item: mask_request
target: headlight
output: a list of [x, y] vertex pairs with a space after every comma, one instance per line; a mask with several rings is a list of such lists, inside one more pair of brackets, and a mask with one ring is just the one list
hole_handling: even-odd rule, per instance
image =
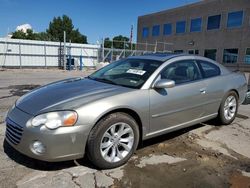
[[37, 116], [32, 119], [31, 123], [34, 127], [44, 125], [48, 128], [51, 129], [55, 129], [59, 127], [66, 126], [72, 126], [76, 123], [77, 119], [78, 116], [76, 112], [72, 111], [59, 111], [57, 112], [51, 112], [43, 114]]

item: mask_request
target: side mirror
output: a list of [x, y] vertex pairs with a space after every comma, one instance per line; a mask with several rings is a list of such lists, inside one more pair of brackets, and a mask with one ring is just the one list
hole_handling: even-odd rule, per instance
[[167, 79], [160, 79], [162, 80], [158, 80], [154, 85], [154, 88], [160, 89], [169, 88], [173, 88], [175, 85], [175, 81]]

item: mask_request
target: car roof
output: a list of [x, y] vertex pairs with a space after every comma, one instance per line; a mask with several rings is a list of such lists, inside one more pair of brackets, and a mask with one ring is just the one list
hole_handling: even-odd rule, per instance
[[166, 61], [173, 58], [183, 56], [188, 56], [193, 57], [193, 55], [182, 53], [179, 54], [175, 53], [149, 53], [151, 54], [146, 54], [139, 56], [131, 56], [127, 58], [132, 59], [142, 59], [153, 60], [165, 62]]

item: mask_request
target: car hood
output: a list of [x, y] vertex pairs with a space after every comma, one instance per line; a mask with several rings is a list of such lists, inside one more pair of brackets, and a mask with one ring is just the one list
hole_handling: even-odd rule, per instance
[[16, 103], [16, 107], [27, 113], [34, 115], [50, 111], [61, 110], [65, 110], [76, 109], [76, 108], [99, 99], [122, 93], [127, 92], [132, 89], [114, 85], [104, 83], [88, 79], [80, 78], [74, 78], [70, 79], [64, 80], [52, 83], [33, 90], [25, 95], [18, 99]]

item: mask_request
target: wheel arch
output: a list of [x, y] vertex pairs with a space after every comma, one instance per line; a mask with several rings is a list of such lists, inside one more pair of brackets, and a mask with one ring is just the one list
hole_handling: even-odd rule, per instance
[[231, 92], [232, 91], [236, 93], [239, 100], [239, 91], [238, 93], [237, 89], [230, 89], [227, 93]]
[[129, 108], [116, 108], [118, 109], [113, 109], [101, 115], [97, 120], [91, 130], [95, 127], [98, 122], [105, 117], [111, 114], [115, 113], [120, 112], [130, 115], [136, 122], [138, 126], [139, 130], [139, 146], [142, 142], [143, 134], [143, 128], [141, 119], [139, 115], [136, 111]]

